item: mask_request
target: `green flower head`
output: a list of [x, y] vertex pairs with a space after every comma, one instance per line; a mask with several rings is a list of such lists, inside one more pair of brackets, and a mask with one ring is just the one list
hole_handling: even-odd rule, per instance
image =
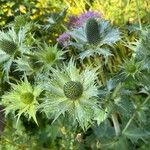
[[57, 45], [51, 46], [49, 46], [45, 44], [44, 45], [43, 49], [42, 47], [41, 49], [40, 53], [39, 51], [37, 55], [39, 56], [40, 61], [44, 63], [45, 66], [49, 68], [50, 67], [56, 63], [56, 61], [61, 60], [59, 59], [63, 59], [62, 55], [66, 52], [64, 51], [59, 50], [61, 51], [59, 51], [57, 47]]
[[123, 74], [125, 78], [132, 77], [134, 78], [138, 76], [141, 76], [141, 62], [137, 62], [133, 59], [129, 59], [131, 60], [126, 60], [121, 68], [122, 68], [123, 72], [122, 70], [122, 76]]
[[22, 51], [26, 51], [25, 45], [23, 43], [25, 39], [26, 34], [26, 30], [24, 29], [20, 29], [18, 33], [16, 33], [16, 32], [13, 27], [11, 28], [6, 32], [0, 31], [0, 50], [11, 56], [13, 56], [17, 53], [15, 52]]
[[28, 50], [29, 49], [28, 45], [27, 47], [25, 43], [26, 35], [26, 29], [20, 29], [17, 33], [14, 28], [13, 26], [12, 28], [10, 28], [7, 32], [1, 31], [0, 32], [0, 57], [1, 55], [0, 63], [2, 66], [3, 70], [6, 74], [7, 80], [9, 80], [8, 78], [11, 67], [13, 63], [16, 59], [17, 58], [21, 57], [22, 53]]
[[83, 71], [80, 72], [80, 70], [76, 68], [76, 66], [73, 60], [71, 59], [67, 66], [65, 64], [60, 70], [59, 68], [55, 69], [52, 69], [52, 75], [49, 83], [47, 86], [47, 91], [46, 95], [47, 99], [43, 102], [42, 106], [43, 110], [48, 115], [54, 115], [55, 120], [62, 114], [68, 113], [74, 120], [75, 121], [77, 120], [82, 128], [87, 128], [87, 127], [92, 120], [93, 118], [94, 112], [98, 107], [97, 103], [98, 89], [96, 85], [95, 86], [95, 81], [97, 77], [96, 69], [87, 68]]
[[17, 64], [18, 70], [20, 70], [26, 72], [27, 75], [31, 75], [33, 73], [39, 73], [41, 71], [46, 70], [50, 70], [50, 68], [57, 64], [59, 61], [63, 59], [63, 54], [67, 51], [58, 50], [57, 45], [53, 46], [49, 46], [46, 44], [44, 44], [44, 46], [39, 48], [39, 50], [33, 53], [25, 54], [29, 56], [25, 56], [15, 61]]
[[17, 111], [17, 124], [20, 117], [23, 113], [26, 117], [27, 115], [29, 119], [33, 118], [33, 120], [37, 123], [36, 117], [36, 113], [38, 109], [37, 109], [39, 104], [38, 103], [38, 98], [40, 94], [42, 91], [40, 87], [38, 86], [32, 87], [30, 83], [26, 80], [25, 82], [22, 81], [21, 83], [16, 85], [17, 84], [11, 84], [12, 86], [12, 90], [9, 92], [3, 95], [2, 98], [1, 104], [5, 106], [5, 111], [6, 115], [10, 113], [16, 113]]

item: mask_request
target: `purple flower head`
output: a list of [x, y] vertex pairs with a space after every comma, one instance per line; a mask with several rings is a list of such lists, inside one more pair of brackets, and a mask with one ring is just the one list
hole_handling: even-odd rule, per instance
[[101, 13], [92, 11], [87, 11], [87, 12], [80, 14], [82, 15], [77, 16], [73, 16], [73, 15], [69, 17], [68, 26], [69, 30], [70, 29], [82, 26], [85, 21], [92, 17], [97, 18], [101, 18], [102, 17]]
[[71, 36], [70, 35], [69, 33], [64, 32], [64, 33], [60, 35], [57, 39], [57, 42], [62, 45], [64, 46], [67, 45], [68, 41], [69, 41]]
[[98, 12], [90, 11], [86, 11], [88, 12], [83, 13], [79, 16], [78, 23], [76, 23], [80, 26], [83, 25], [84, 22], [88, 20], [88, 19], [93, 17], [96, 18], [100, 18], [103, 16]]
[[69, 16], [68, 20], [69, 18], [67, 25], [69, 29], [78, 27], [78, 22], [79, 18], [77, 16], [71, 15], [73, 16]]

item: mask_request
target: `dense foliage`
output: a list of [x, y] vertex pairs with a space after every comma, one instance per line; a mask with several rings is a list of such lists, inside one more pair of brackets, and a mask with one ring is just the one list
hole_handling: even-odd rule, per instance
[[[150, 60], [150, 31], [148, 15], [145, 10], [141, 12], [140, 8], [145, 6], [146, 1], [142, 4], [137, 0], [135, 3], [131, 1], [126, 1], [128, 8], [136, 9], [135, 22], [129, 25], [129, 19], [123, 12], [128, 10], [122, 10], [122, 14], [126, 18], [113, 18], [118, 13], [109, 12], [107, 17], [103, 11], [110, 5], [107, 1], [103, 5], [96, 1], [74, 1], [68, 2], [64, 0], [61, 6], [61, 1], [56, 5], [51, 1], [40, 1], [34, 2], [27, 0], [28, 1], [7, 2], [4, 0], [0, 2], [3, 7], [10, 6], [11, 14], [9, 18], [7, 12], [2, 11], [1, 23], [2, 27], [0, 31], [0, 150], [44, 150], [48, 149], [81, 150], [150, 150], [150, 119], [149, 115], [150, 111]], [[84, 6], [79, 8], [79, 12], [73, 14], [71, 8], [76, 6]], [[101, 11], [95, 8], [96, 4]], [[105, 20], [111, 17], [111, 21]], [[50, 8], [47, 4], [51, 4]], [[90, 8], [94, 8], [95, 12]]]

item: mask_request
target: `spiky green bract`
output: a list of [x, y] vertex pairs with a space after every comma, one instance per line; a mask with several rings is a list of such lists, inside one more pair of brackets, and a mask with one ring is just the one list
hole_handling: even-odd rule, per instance
[[141, 36], [139, 40], [137, 41], [136, 46], [137, 46], [136, 49], [138, 54], [140, 54], [145, 57], [150, 56], [150, 49], [149, 51], [150, 47], [150, 30], [142, 30]]
[[97, 69], [86, 68], [85, 70], [81, 71], [77, 69], [75, 64], [73, 60], [71, 59], [68, 64], [69, 65], [64, 65], [61, 69], [57, 68], [58, 69], [52, 69], [51, 79], [50, 80], [47, 86], [46, 98], [47, 99], [43, 101], [42, 106], [44, 112], [49, 116], [53, 115], [55, 120], [62, 114], [68, 113], [70, 117], [74, 119], [74, 121], [78, 121], [79, 125], [84, 129], [88, 128], [89, 123], [94, 119], [94, 113], [99, 110], [97, 102], [98, 91], [98, 87], [96, 86], [95, 81], [97, 79], [97, 75], [96, 71]]
[[18, 70], [26, 72], [26, 74], [30, 75], [30, 74], [41, 71], [42, 70], [50, 70], [50, 68], [57, 64], [59, 61], [63, 59], [63, 54], [67, 51], [58, 50], [57, 45], [51, 46], [46, 45], [48, 44], [44, 44], [44, 46], [42, 46], [35, 52], [30, 53], [21, 58], [17, 60], [16, 61], [18, 69]]
[[96, 19], [95, 18], [92, 18], [88, 19], [88, 20], [86, 24], [86, 35], [88, 43], [91, 44], [95, 45], [99, 44], [100, 40], [100, 34], [99, 25]]
[[[73, 39], [75, 39], [75, 41], [69, 42], [78, 49], [80, 53], [79, 54], [81, 59], [83, 59], [92, 56], [101, 55], [105, 57], [112, 55], [110, 51], [110, 47], [113, 47], [116, 43], [118, 41], [121, 39], [120, 33], [118, 29], [112, 28], [109, 22], [101, 19], [99, 20], [93, 20], [93, 18], [92, 17], [86, 25], [86, 23], [82, 26], [78, 28], [73, 29], [72, 31], [68, 32], [72, 38]], [[95, 26], [96, 29], [98, 24], [98, 29], [97, 29], [94, 31], [92, 30], [92, 26]], [[91, 29], [87, 31], [87, 27]], [[90, 39], [90, 34], [92, 35]], [[99, 34], [101, 36], [98, 38]], [[96, 31], [99, 33], [95, 33]], [[95, 37], [94, 38], [94, 33], [95, 35]], [[88, 31], [88, 35], [87, 33]], [[94, 23], [91, 23], [92, 22]]]
[[6, 115], [10, 113], [15, 114], [17, 113], [16, 118], [17, 116], [17, 124], [19, 120], [21, 115], [25, 115], [30, 121], [31, 117], [36, 123], [37, 125], [36, 113], [38, 110], [38, 104], [39, 106], [38, 100], [39, 96], [42, 91], [43, 90], [39, 87], [41, 86], [32, 86], [25, 78], [25, 81], [20, 82], [22, 83], [15, 84], [11, 84], [12, 88], [10, 92], [5, 93], [2, 97], [2, 99], [1, 103], [5, 108], [5, 113]]
[[131, 48], [135, 51], [136, 55], [136, 57], [139, 61], [143, 61], [143, 68], [148, 69], [146, 70], [150, 71], [150, 29], [146, 29], [148, 30], [142, 30], [140, 37], [140, 39], [133, 43], [134, 45], [133, 47], [133, 44]]

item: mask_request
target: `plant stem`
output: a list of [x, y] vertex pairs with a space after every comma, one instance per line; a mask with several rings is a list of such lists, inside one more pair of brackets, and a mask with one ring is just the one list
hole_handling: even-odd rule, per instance
[[140, 13], [139, 4], [138, 0], [134, 1], [136, 2], [136, 6], [137, 10], [138, 20], [140, 28], [141, 31], [142, 29], [142, 25], [140, 17]]
[[115, 113], [112, 114], [112, 119], [115, 130], [116, 136], [119, 136], [121, 132], [118, 120], [117, 114]]
[[131, 123], [134, 118], [136, 113], [134, 113], [127, 123], [125, 127], [122, 131], [123, 134], [127, 129]]
[[121, 88], [122, 87], [122, 83], [119, 83], [115, 89], [112, 95], [112, 99], [116, 99], [114, 98], [118, 95], [117, 94]]
[[142, 105], [142, 106], [146, 104], [150, 98], [150, 94], [141, 105]]
[[[134, 112], [132, 116], [127, 123], [125, 127], [122, 131], [123, 134], [127, 129], [136, 115], [136, 112]], [[141, 105], [141, 107], [146, 104], [149, 99], [150, 99], [150, 94]]]

